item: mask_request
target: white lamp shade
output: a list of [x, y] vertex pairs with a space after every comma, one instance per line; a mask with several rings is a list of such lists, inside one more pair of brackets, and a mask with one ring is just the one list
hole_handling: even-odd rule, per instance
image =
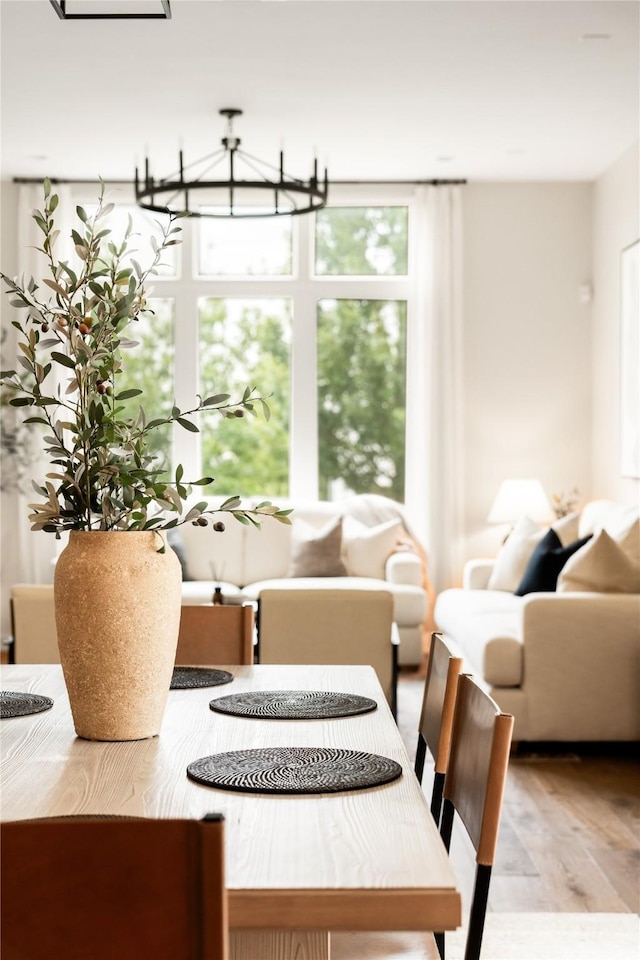
[[523, 516], [528, 516], [533, 522], [543, 522], [551, 520], [554, 515], [552, 507], [540, 481], [533, 479], [506, 479], [501, 485], [487, 517], [488, 523], [514, 523]]

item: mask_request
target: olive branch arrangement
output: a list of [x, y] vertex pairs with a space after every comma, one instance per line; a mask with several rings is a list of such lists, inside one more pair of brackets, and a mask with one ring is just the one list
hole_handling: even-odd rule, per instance
[[[212, 410], [227, 418], [243, 419], [245, 412], [257, 416], [257, 408], [268, 421], [270, 414], [267, 400], [248, 386], [236, 402], [226, 392], [204, 398], [198, 395], [196, 405], [185, 411], [174, 405], [169, 417], [148, 420], [142, 406], [134, 418], [127, 417], [122, 402], [143, 393], [135, 388], [118, 391], [117, 380], [123, 368], [122, 352], [137, 345], [128, 335], [131, 324], [150, 311], [145, 284], [156, 273], [164, 250], [178, 243], [181, 229], [173, 214], [163, 226], [161, 239], [149, 238], [154, 258], [146, 270], [131, 256], [132, 218], [120, 243], [115, 242], [103, 222], [115, 205], [105, 202], [102, 181], [96, 213], [90, 218], [81, 206], [75, 207], [80, 227], [70, 232], [79, 264], [55, 258], [54, 249], [60, 231], [55, 228], [54, 214], [60, 200], [45, 179], [43, 209], [31, 214], [43, 235], [42, 246], [37, 248], [47, 259], [50, 274], [40, 282], [48, 288], [44, 299], [34, 278], [11, 278], [0, 272], [12, 306], [27, 310], [25, 321], [11, 321], [20, 334], [17, 344], [20, 369], [0, 372], [0, 386], [8, 393], [11, 406], [35, 408], [23, 422], [46, 428], [42, 439], [52, 467], [43, 484], [31, 481], [42, 502], [29, 504], [31, 529], [56, 533], [72, 530], [130, 531], [170, 529], [186, 522], [207, 526], [208, 516], [221, 512], [231, 514], [240, 522], [258, 526], [265, 515], [289, 525], [289, 513], [266, 500], [249, 509], [234, 495], [212, 510], [204, 500], [183, 511], [193, 486], [207, 486], [215, 479], [207, 476], [186, 483], [182, 465], [177, 465], [173, 483], [167, 483], [160, 457], [149, 449], [150, 436], [158, 427], [175, 422], [187, 431], [198, 432], [193, 415]], [[224, 530], [223, 522], [212, 523], [215, 530]]]

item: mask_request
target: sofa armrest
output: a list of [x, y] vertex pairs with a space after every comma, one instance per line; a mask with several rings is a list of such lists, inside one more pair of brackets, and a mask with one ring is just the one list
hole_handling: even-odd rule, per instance
[[565, 740], [607, 740], [630, 739], [629, 731], [634, 731], [634, 737], [640, 737], [640, 718], [636, 709], [640, 695], [640, 595], [575, 593], [533, 593], [524, 597], [522, 608], [523, 668], [523, 689], [527, 693], [529, 719], [533, 739], [556, 739], [556, 729], [562, 729]]
[[[640, 646], [640, 594], [626, 594], [569, 592], [531, 593], [523, 598], [522, 614], [523, 620], [523, 636], [528, 642], [532, 631], [536, 637], [540, 635], [548, 639], [550, 625], [556, 635], [560, 629], [568, 639], [576, 635], [580, 637], [579, 641], [584, 647], [597, 641], [606, 643], [607, 635], [623, 633], [628, 639], [635, 635], [636, 642]], [[606, 631], [604, 637], [599, 631]]]
[[463, 569], [463, 589], [487, 589], [489, 580], [495, 561], [492, 559], [481, 558], [467, 561]]
[[419, 556], [411, 551], [407, 550], [400, 550], [390, 555], [387, 560], [385, 566], [385, 578], [389, 583], [402, 584], [416, 586], [422, 586], [422, 562]]

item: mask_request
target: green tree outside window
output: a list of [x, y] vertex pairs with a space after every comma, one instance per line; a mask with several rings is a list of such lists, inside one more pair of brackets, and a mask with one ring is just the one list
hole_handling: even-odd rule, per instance
[[290, 319], [290, 302], [283, 298], [248, 299], [226, 298], [200, 298], [199, 304], [200, 390], [203, 396], [242, 389], [245, 384], [260, 384], [262, 394], [269, 397], [271, 416], [269, 423], [246, 414], [243, 430], [223, 419], [203, 418], [201, 422], [202, 466], [209, 475], [218, 478], [213, 487], [214, 494], [226, 495], [236, 492], [242, 496], [288, 494]]
[[315, 252], [315, 271], [318, 276], [331, 276], [406, 275], [408, 260], [408, 211], [406, 207], [328, 207], [316, 213]]
[[318, 382], [319, 480], [320, 497], [330, 499], [332, 481], [340, 480], [353, 493], [379, 493], [403, 503], [405, 478], [406, 302], [400, 301], [345, 300], [323, 300], [318, 305]]

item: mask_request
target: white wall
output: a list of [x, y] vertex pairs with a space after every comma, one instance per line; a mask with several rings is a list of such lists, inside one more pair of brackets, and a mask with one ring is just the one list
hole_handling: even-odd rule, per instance
[[620, 257], [622, 249], [640, 238], [639, 202], [640, 152], [637, 144], [628, 151], [596, 182], [594, 190], [593, 237], [594, 290], [593, 319], [593, 384], [592, 483], [594, 494], [636, 504], [640, 501], [640, 480], [621, 477], [620, 471], [619, 427], [620, 369]]
[[501, 480], [510, 477], [539, 477], [549, 496], [577, 487], [585, 498], [591, 495], [591, 304], [579, 302], [579, 287], [591, 281], [591, 212], [592, 186], [587, 183], [469, 183], [464, 190], [464, 309], [466, 557], [494, 555], [505, 530], [487, 525], [486, 517]]

